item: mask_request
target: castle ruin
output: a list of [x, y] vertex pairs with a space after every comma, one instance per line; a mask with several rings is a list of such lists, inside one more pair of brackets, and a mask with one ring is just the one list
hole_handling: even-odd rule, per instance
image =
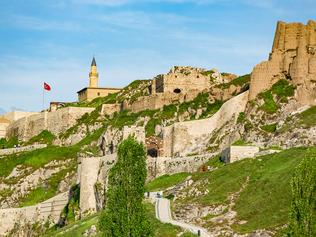
[[255, 99], [258, 94], [263, 91], [270, 88], [275, 82], [282, 78], [290, 80], [297, 88], [295, 97], [300, 104], [305, 105], [307, 104], [312, 105], [316, 103], [316, 51], [316, 22], [311, 20], [306, 25], [299, 23], [290, 23], [278, 22], [274, 39], [272, 50], [269, 57], [269, 60], [258, 64], [253, 70], [251, 77], [251, 82], [249, 99], [251, 100]]

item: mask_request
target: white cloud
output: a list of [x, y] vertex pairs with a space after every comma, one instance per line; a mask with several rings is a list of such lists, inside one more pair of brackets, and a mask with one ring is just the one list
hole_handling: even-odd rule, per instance
[[0, 19], [0, 23], [26, 29], [43, 31], [47, 30], [68, 31], [83, 31], [87, 29], [83, 27], [82, 26], [75, 22], [65, 21], [60, 20], [56, 21], [33, 17], [29, 16], [18, 15], [15, 15]]

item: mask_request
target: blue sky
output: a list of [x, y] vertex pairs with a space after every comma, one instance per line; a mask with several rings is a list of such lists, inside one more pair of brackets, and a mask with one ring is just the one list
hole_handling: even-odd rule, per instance
[[220, 71], [241, 74], [249, 73], [255, 65], [267, 58], [271, 48], [277, 20], [301, 22], [306, 23], [308, 19], [315, 19], [316, 11], [314, 0], [149, 0], [12, 0], [8, 1], [2, 0], [0, 5], [0, 108], [10, 112], [12, 108], [35, 111], [40, 110], [42, 106], [42, 81], [50, 83], [53, 90], [46, 94], [46, 106], [51, 101], [73, 101], [77, 99], [76, 91], [86, 86], [88, 82], [88, 74], [92, 56], [96, 55], [101, 86], [122, 87], [136, 79], [146, 79], [168, 71], [174, 65], [188, 65], [207, 68], [217, 67]]

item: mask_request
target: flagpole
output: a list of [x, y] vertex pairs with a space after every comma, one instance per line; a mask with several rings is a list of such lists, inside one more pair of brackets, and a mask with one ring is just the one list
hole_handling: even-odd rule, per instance
[[42, 110], [44, 110], [44, 97], [45, 91], [44, 87], [44, 83], [43, 81], [42, 88], [43, 91], [42, 96]]

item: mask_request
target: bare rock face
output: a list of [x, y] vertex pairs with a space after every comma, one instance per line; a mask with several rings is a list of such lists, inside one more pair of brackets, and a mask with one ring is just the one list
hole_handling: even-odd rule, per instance
[[278, 22], [273, 45], [269, 60], [258, 64], [253, 70], [251, 77], [249, 100], [251, 100], [255, 98], [257, 94], [269, 88], [278, 80], [282, 78], [288, 78], [297, 88], [295, 97], [300, 104], [307, 104], [312, 105], [316, 104], [316, 21], [309, 21], [306, 25], [299, 23], [290, 23]]

